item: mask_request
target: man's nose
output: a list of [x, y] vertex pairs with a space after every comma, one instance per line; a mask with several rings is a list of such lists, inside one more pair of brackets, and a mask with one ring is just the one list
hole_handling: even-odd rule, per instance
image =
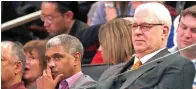
[[30, 58], [26, 57], [26, 64], [30, 64]]
[[143, 33], [141, 27], [139, 25], [138, 27], [134, 29], [135, 36], [136, 35], [141, 35]]
[[48, 61], [48, 66], [51, 68], [55, 67], [55, 63], [52, 59], [49, 63]]
[[191, 30], [189, 29], [187, 29], [184, 34], [184, 35], [186, 38], [190, 38], [191, 36]]
[[46, 27], [50, 26], [49, 22], [45, 20], [44, 23], [44, 27]]

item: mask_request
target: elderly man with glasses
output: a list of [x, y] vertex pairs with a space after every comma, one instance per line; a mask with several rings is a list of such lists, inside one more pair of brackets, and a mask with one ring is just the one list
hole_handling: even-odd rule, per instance
[[136, 53], [134, 57], [130, 59], [130, 61], [124, 64], [116, 65], [108, 69], [104, 72], [99, 80], [97, 85], [97, 89], [191, 89], [193, 81], [195, 74], [195, 69], [193, 64], [191, 61], [176, 54], [171, 54], [166, 47], [168, 36], [170, 31], [171, 21], [171, 17], [169, 11], [162, 5], [158, 3], [147, 3], [141, 5], [136, 9], [134, 17], [134, 21], [131, 25], [132, 29], [132, 39], [134, 48]]

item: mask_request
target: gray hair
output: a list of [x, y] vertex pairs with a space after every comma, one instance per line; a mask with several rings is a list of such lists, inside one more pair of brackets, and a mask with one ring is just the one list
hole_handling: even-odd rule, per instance
[[78, 52], [82, 55], [81, 56], [82, 59], [84, 50], [83, 46], [79, 40], [75, 37], [70, 35], [65, 34], [61, 34], [61, 35], [56, 36], [52, 38], [47, 42], [46, 47], [47, 48], [49, 48], [53, 46], [62, 46], [65, 48], [63, 49], [69, 52], [67, 53], [73, 53]]
[[148, 12], [149, 12], [155, 16], [159, 21], [161, 24], [164, 24], [168, 26], [170, 30], [172, 23], [171, 17], [170, 13], [167, 8], [163, 5], [159, 3], [146, 3], [144, 4], [143, 4], [137, 7], [136, 12], [135, 10], [135, 15], [138, 11], [143, 10], [148, 10]]
[[11, 54], [10, 55], [12, 56], [12, 60], [14, 61], [18, 61], [18, 60], [22, 62], [22, 73], [23, 73], [25, 68], [26, 62], [26, 57], [24, 52], [23, 47], [20, 43], [16, 43], [11, 41], [2, 41], [1, 44], [2, 47], [9, 48], [9, 46], [11, 50]]

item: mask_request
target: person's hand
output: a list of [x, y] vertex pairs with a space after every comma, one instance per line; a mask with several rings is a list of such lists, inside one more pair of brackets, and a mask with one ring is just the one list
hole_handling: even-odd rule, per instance
[[109, 21], [117, 17], [117, 11], [115, 7], [105, 7], [106, 19], [106, 21]]
[[59, 74], [55, 79], [53, 79], [51, 74], [51, 70], [48, 66], [47, 69], [43, 71], [43, 75], [39, 78], [38, 78], [36, 82], [37, 84], [37, 89], [55, 89], [55, 88], [57, 84], [61, 79], [63, 76], [63, 74]]

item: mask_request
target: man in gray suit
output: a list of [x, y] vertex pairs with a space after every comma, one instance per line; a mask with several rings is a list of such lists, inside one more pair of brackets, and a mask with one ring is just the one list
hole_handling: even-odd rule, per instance
[[77, 38], [70, 35], [64, 34], [53, 37], [49, 40], [46, 45], [46, 50], [45, 57], [46, 55], [47, 65], [48, 65], [46, 70], [44, 70], [43, 74], [37, 81], [37, 83], [38, 89], [77, 89], [81, 89], [82, 86], [89, 85], [96, 83], [92, 78], [88, 76], [83, 74], [81, 71], [81, 59], [83, 55], [83, 47], [79, 40]]
[[99, 80], [97, 84], [97, 89], [191, 89], [195, 73], [194, 65], [191, 61], [176, 54], [172, 54], [166, 49], [166, 45], [168, 37], [170, 31], [171, 21], [171, 17], [169, 11], [162, 5], [158, 3], [147, 3], [141, 5], [136, 9], [134, 17], [134, 21], [131, 26], [132, 26], [132, 39], [134, 47], [136, 53], [134, 57], [128, 62], [123, 64], [116, 65], [106, 70], [102, 75]]

